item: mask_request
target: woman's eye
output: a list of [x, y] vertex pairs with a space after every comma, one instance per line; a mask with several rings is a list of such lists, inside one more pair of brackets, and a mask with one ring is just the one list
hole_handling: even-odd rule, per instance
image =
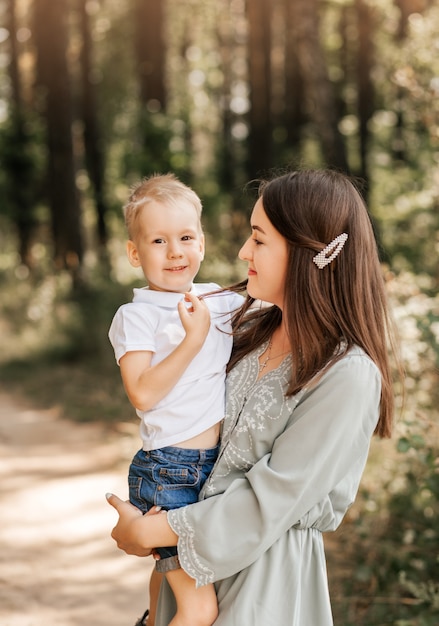
[[259, 240], [255, 238], [252, 238], [253, 242], [257, 245], [259, 245], [263, 243]]

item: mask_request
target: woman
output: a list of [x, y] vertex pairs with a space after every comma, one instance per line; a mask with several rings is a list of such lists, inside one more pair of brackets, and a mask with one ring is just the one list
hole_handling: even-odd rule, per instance
[[[339, 173], [327, 170], [291, 172], [263, 184], [251, 217], [251, 234], [238, 255], [248, 263], [247, 300], [235, 320], [234, 347], [227, 380], [227, 409], [219, 458], [198, 503], [161, 515], [145, 516], [113, 495], [108, 498], [120, 515], [112, 536], [128, 554], [148, 555], [155, 546], [177, 545], [181, 565], [198, 586], [214, 582], [220, 607], [215, 626], [332, 626], [322, 533], [336, 529], [356, 495], [373, 434], [391, 436], [393, 397], [386, 339], [389, 331], [385, 293], [376, 244], [366, 207], [350, 179]], [[166, 626], [174, 614], [169, 588], [163, 585], [156, 626]], [[272, 304], [255, 309], [254, 299]]]

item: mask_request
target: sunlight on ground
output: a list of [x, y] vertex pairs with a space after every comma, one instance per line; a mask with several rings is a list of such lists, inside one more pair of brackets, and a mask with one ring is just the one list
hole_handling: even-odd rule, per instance
[[8, 396], [0, 394], [0, 623], [4, 626], [117, 626], [133, 624], [147, 605], [147, 587], [152, 560], [126, 556], [118, 550], [109, 535], [117, 516], [105, 501], [105, 491], [113, 491], [126, 498], [126, 474], [129, 460], [138, 445], [135, 428], [121, 433], [108, 433], [99, 425], [86, 424], [80, 425], [59, 418], [56, 409], [49, 411], [31, 411], [13, 404]]

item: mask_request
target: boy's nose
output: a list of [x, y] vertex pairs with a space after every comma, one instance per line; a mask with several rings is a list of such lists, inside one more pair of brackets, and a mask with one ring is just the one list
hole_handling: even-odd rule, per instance
[[181, 250], [178, 245], [175, 244], [169, 247], [168, 256], [171, 258], [181, 258], [183, 255]]

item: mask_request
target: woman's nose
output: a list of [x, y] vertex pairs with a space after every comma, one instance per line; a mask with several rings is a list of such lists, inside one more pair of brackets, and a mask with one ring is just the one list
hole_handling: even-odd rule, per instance
[[247, 261], [250, 259], [249, 246], [249, 240], [248, 238], [241, 248], [238, 253], [238, 257], [240, 260]]

